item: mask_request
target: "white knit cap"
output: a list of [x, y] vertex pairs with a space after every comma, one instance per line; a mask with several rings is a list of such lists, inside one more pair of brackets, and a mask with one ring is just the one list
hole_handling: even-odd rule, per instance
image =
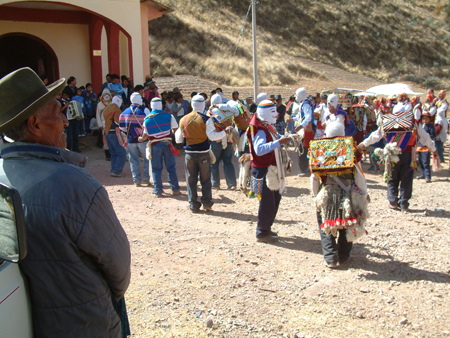
[[151, 100], [151, 109], [154, 110], [162, 110], [162, 102], [161, 98], [157, 97], [156, 97]]
[[223, 100], [221, 96], [219, 95], [221, 94], [216, 94], [211, 97], [211, 105], [218, 104], [222, 103]]
[[122, 104], [123, 100], [121, 96], [117, 95], [115, 95], [112, 100], [112, 103], [114, 103], [120, 108]]
[[334, 121], [327, 124], [325, 131], [325, 134], [327, 138], [329, 138], [341, 136], [341, 137], [345, 136], [345, 129], [343, 125], [339, 122], [338, 121]]
[[267, 93], [262, 93], [258, 94], [256, 102], [257, 105], [262, 102], [262, 101], [267, 100]]
[[142, 98], [140, 94], [136, 92], [132, 94], [130, 98], [132, 104], [133, 104], [141, 106], [142, 104]]
[[327, 104], [332, 106], [332, 107], [336, 108], [338, 104], [338, 98], [336, 94], [332, 94], [328, 96], [327, 100]]
[[302, 88], [297, 89], [295, 96], [296, 97], [296, 101], [299, 103], [303, 102], [307, 97], [307, 93], [306, 89], [302, 87]]
[[274, 103], [270, 100], [264, 100], [258, 105], [256, 113], [257, 113], [258, 118], [270, 124], [275, 124], [277, 119], [278, 113], [276, 109], [276, 104]]
[[191, 105], [194, 111], [198, 113], [203, 113], [205, 109], [205, 100], [203, 96], [198, 94], [194, 96], [191, 101]]

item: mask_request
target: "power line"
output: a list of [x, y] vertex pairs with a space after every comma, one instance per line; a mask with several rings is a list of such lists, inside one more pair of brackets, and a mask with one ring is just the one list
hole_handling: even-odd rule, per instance
[[[233, 57], [236, 55], [238, 47], [239, 44], [244, 31], [245, 25], [247, 21], [248, 17], [252, 7], [252, 2], [251, 2], [248, 9], [244, 22], [241, 28], [239, 37], [236, 43], [236, 46], [234, 52], [232, 56]], [[230, 65], [224, 85], [225, 83], [226, 85], [228, 78], [229, 73], [230, 75], [231, 68], [233, 64], [234, 63], [230, 63]]]

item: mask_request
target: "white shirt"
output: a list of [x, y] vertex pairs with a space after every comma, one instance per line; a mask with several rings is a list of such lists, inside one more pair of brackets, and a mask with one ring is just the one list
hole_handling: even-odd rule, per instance
[[331, 113], [328, 108], [325, 110], [325, 114], [324, 112], [322, 120], [322, 124], [324, 127], [328, 124], [327, 123], [336, 121], [342, 124], [344, 127], [345, 129], [345, 116], [341, 114], [336, 115]]
[[[210, 140], [211, 141], [218, 141], [222, 139], [222, 138], [226, 136], [226, 132], [224, 131], [216, 132], [216, 129], [213, 120], [209, 118], [206, 123], [206, 132], [207, 136]], [[184, 138], [183, 135], [182, 128], [180, 128], [176, 131], [175, 135], [175, 139], [177, 143], [183, 143]]]
[[393, 113], [408, 112], [412, 110], [412, 106], [410, 102], [407, 102], [406, 104], [403, 102], [398, 102], [397, 105], [395, 105], [393, 109]]
[[[423, 129], [422, 125], [418, 125], [417, 130], [417, 134], [421, 143], [433, 152], [437, 151], [436, 150], [433, 140], [432, 140], [427, 132]], [[366, 148], [375, 143], [379, 141], [382, 137], [382, 131], [380, 128], [370, 134], [369, 135], [362, 143]]]

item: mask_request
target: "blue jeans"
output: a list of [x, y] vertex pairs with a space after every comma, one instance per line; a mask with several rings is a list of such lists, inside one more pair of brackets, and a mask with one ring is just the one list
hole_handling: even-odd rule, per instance
[[216, 158], [216, 162], [211, 165], [211, 170], [212, 186], [216, 187], [220, 187], [220, 179], [219, 166], [221, 161], [223, 162], [224, 170], [226, 181], [228, 187], [236, 186], [236, 176], [234, 166], [232, 162], [232, 158], [234, 153], [232, 143], [228, 143], [226, 148], [224, 150], [221, 142], [211, 142], [211, 149]]
[[108, 145], [111, 156], [111, 174], [121, 174], [126, 161], [126, 151], [124, 147], [120, 145], [116, 135], [115, 131], [110, 131], [105, 137]]
[[[191, 209], [198, 210], [202, 204], [205, 206], [210, 207], [214, 204], [212, 201], [211, 176], [210, 155], [207, 151], [206, 153], [186, 153], [185, 160], [185, 170], [189, 203]], [[199, 173], [202, 189], [201, 203], [198, 202], [197, 185]]]
[[431, 167], [430, 163], [431, 157], [431, 153], [429, 152], [418, 152], [419, 166], [421, 173], [422, 176], [429, 180], [431, 179]]
[[143, 181], [150, 181], [149, 168], [149, 161], [146, 157], [146, 148], [147, 142], [143, 142], [141, 143], [127, 143], [127, 147], [129, 154], [129, 160], [133, 178], [133, 182], [140, 185], [141, 181], [140, 163], [139, 154], [141, 154], [144, 159], [144, 168]]
[[171, 151], [169, 144], [162, 142], [152, 145], [152, 158], [151, 162], [152, 166], [152, 174], [154, 185], [153, 193], [158, 195], [163, 193], [163, 186], [161, 177], [163, 168], [165, 164], [168, 175], [168, 181], [172, 191], [176, 191], [180, 190], [176, 170], [176, 164], [175, 157]]
[[443, 143], [443, 142], [439, 140], [435, 140], [435, 146], [437, 150], [440, 160], [440, 162], [444, 162]]

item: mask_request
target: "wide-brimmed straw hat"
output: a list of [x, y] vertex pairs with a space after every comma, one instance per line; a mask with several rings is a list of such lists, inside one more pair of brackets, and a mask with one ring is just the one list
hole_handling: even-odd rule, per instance
[[31, 69], [27, 67], [19, 69], [7, 75], [0, 80], [0, 134], [18, 125], [27, 119], [40, 109], [44, 107], [49, 101], [55, 98], [57, 94], [61, 92], [65, 84], [65, 78], [60, 79], [46, 87], [38, 75]]

